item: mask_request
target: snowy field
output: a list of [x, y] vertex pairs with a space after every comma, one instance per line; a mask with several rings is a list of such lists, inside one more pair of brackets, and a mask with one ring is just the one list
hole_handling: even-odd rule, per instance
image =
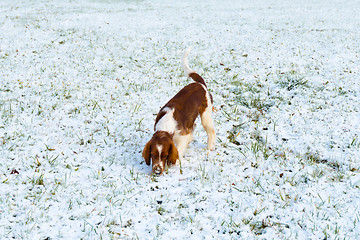
[[[2, 0], [0, 7], [0, 239], [299, 239], [360, 239], [360, 1], [342, 1], [167, 1], [24, 1]], [[154, 120], [158, 111], [174, 94], [191, 81], [184, 77], [180, 64], [182, 53], [189, 46], [194, 47], [189, 57], [189, 65], [204, 77], [214, 98], [217, 139], [215, 151], [206, 151], [206, 134], [199, 122], [192, 142], [181, 165], [172, 166], [160, 177], [152, 176], [150, 167], [145, 164], [141, 156], [144, 145], [152, 137]]]

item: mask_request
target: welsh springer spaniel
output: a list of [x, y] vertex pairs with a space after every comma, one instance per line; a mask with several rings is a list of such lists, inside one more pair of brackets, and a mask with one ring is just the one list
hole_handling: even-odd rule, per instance
[[142, 155], [148, 166], [152, 160], [152, 171], [154, 174], [161, 175], [165, 168], [166, 164], [176, 164], [177, 158], [181, 160], [187, 146], [192, 141], [192, 134], [194, 130], [196, 118], [200, 115], [202, 124], [207, 133], [208, 139], [208, 143], [207, 147], [210, 151], [214, 148], [216, 135], [212, 118], [213, 100], [202, 77], [192, 70], [188, 64], [188, 57], [190, 50], [189, 48], [185, 53], [182, 59], [182, 64], [186, 76], [192, 78], [195, 82], [188, 85], [182, 89], [161, 109], [157, 115], [154, 128], [155, 132], [150, 140], [144, 148]]

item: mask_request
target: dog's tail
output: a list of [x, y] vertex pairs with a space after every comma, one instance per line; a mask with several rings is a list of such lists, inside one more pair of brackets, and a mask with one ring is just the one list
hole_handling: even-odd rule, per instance
[[185, 74], [186, 77], [190, 77], [191, 78], [196, 82], [198, 82], [206, 86], [204, 79], [202, 77], [189, 67], [188, 62], [188, 56], [191, 50], [191, 47], [189, 47], [185, 52], [182, 59], [182, 64]]
[[195, 73], [195, 71], [190, 68], [188, 64], [188, 56], [192, 48], [190, 46], [184, 53], [182, 60], [182, 66], [184, 70], [186, 78], [187, 77], [189, 77], [191, 73]]

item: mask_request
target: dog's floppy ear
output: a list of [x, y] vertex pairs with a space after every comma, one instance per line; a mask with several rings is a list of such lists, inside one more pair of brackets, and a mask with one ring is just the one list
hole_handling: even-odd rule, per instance
[[169, 163], [174, 164], [176, 164], [177, 159], [179, 159], [179, 155], [176, 147], [174, 143], [172, 142], [171, 142], [168, 158], [168, 165]]
[[143, 158], [144, 158], [147, 165], [150, 165], [150, 157], [151, 151], [150, 153], [151, 149], [150, 150], [151, 143], [151, 139], [145, 146], [142, 154]]

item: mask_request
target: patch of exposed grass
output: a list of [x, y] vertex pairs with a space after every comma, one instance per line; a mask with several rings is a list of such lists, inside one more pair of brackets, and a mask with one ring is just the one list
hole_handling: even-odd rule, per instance
[[309, 87], [308, 82], [308, 81], [305, 76], [306, 75], [299, 74], [297, 70], [293, 69], [290, 70], [285, 72], [280, 71], [279, 70], [277, 74], [278, 78], [275, 82], [277, 84], [282, 88], [283, 88], [289, 91], [295, 90], [296, 88], [305, 87]]

